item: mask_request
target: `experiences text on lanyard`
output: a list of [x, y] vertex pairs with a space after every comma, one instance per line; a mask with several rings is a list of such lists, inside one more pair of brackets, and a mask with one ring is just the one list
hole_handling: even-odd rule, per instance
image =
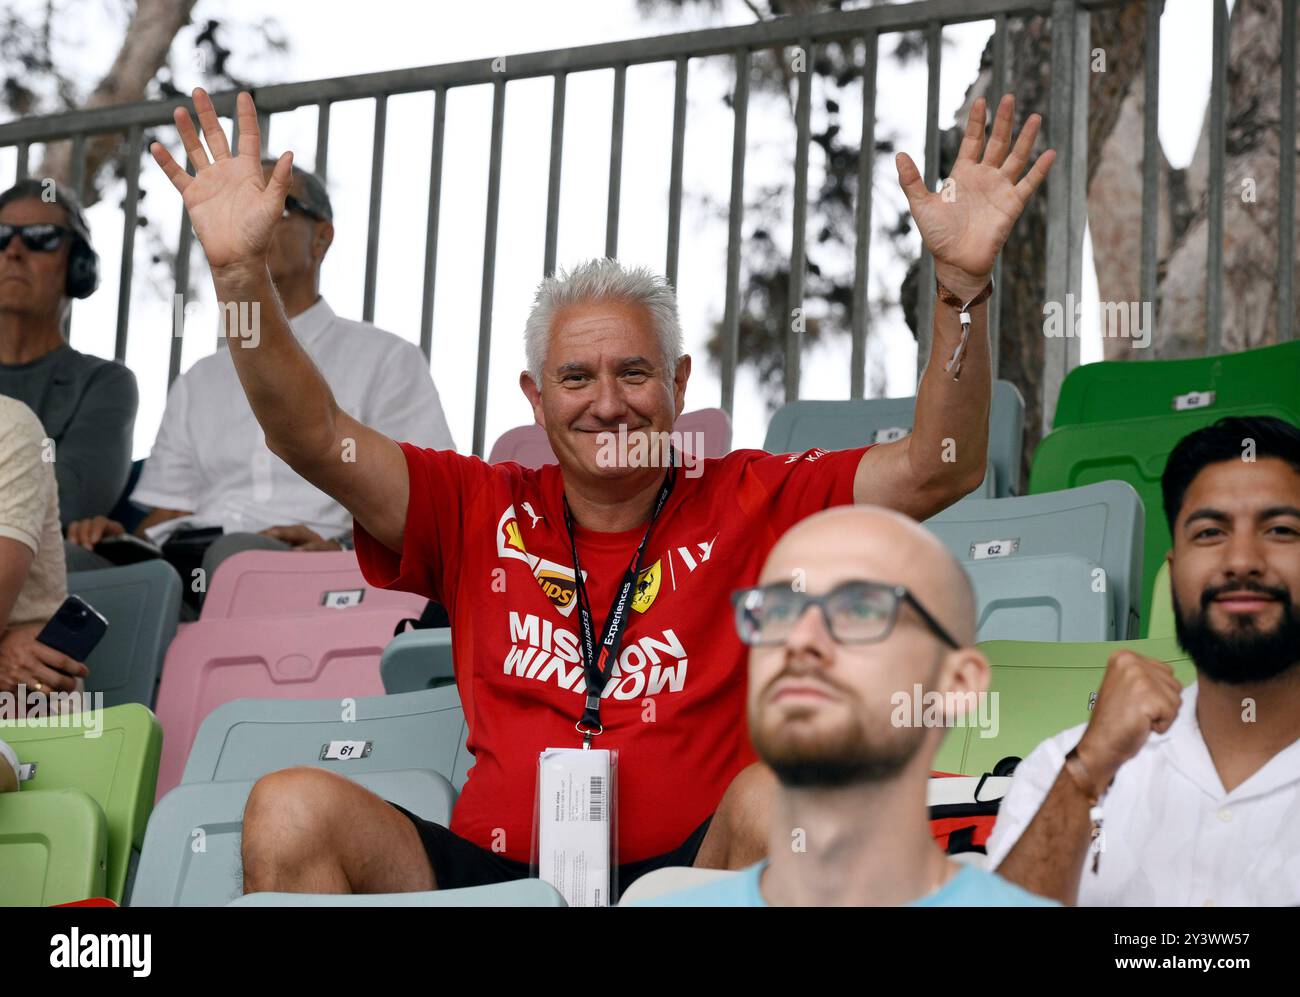
[[674, 486], [676, 461], [671, 447], [668, 460], [669, 468], [657, 496], [649, 522], [611, 607], [603, 629], [598, 654], [594, 636], [592, 614], [582, 575], [571, 513], [566, 497], [564, 501], [565, 522], [571, 543], [578, 611], [582, 630], [581, 643], [586, 691], [585, 710], [575, 727], [583, 736], [583, 747], [589, 749], [592, 737], [603, 732], [600, 720], [601, 696], [619, 651], [627, 620], [627, 609], [651, 531]]

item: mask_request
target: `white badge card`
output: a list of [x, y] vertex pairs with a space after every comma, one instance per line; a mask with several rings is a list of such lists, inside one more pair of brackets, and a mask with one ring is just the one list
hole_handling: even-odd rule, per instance
[[537, 808], [533, 850], [539, 877], [555, 887], [572, 907], [609, 906], [616, 855], [613, 845], [615, 828], [617, 753], [607, 750], [572, 748], [551, 748], [539, 753]]

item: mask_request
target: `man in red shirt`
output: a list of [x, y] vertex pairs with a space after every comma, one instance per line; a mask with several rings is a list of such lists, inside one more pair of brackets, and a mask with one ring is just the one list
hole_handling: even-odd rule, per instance
[[[197, 89], [193, 100], [212, 160], [183, 108], [175, 122], [197, 174], [188, 176], [157, 143], [152, 154], [180, 192], [211, 266], [219, 300], [262, 303], [261, 346], [231, 352], [270, 450], [353, 513], [359, 562], [371, 583], [419, 592], [445, 605], [452, 619], [457, 676], [475, 761], [449, 830], [395, 807], [346, 778], [307, 766], [270, 774], [257, 783], [246, 806], [243, 841], [244, 889], [313, 892], [385, 892], [454, 887], [528, 875], [538, 753], [550, 747], [579, 747], [583, 730], [619, 754], [618, 862], [621, 886], [659, 865], [743, 866], [762, 856], [769, 777], [754, 761], [745, 726], [745, 656], [730, 626], [729, 592], [752, 581], [775, 540], [798, 519], [834, 504], [876, 503], [925, 519], [978, 486], [985, 472], [990, 385], [986, 303], [995, 256], [1054, 158], [1050, 149], [1023, 175], [1041, 119], [1032, 115], [1012, 147], [1013, 99], [1004, 97], [983, 156], [985, 103], [975, 102], [949, 189], [942, 196], [927, 191], [910, 157], [898, 156], [898, 176], [926, 245], [934, 255], [939, 284], [932, 357], [920, 388], [913, 433], [898, 442], [846, 451], [777, 455], [752, 450], [668, 469], [644, 444], [667, 438], [683, 406], [692, 361], [683, 354], [673, 292], [660, 277], [599, 260], [543, 282], [526, 333], [529, 368], [519, 380], [560, 462], [537, 471], [398, 444], [345, 414], [287, 326], [266, 269], [264, 253], [290, 181], [291, 153], [264, 179], [255, 108], [246, 93], [238, 96], [239, 151], [232, 157], [208, 95]], [[610, 453], [619, 434], [634, 447]]]

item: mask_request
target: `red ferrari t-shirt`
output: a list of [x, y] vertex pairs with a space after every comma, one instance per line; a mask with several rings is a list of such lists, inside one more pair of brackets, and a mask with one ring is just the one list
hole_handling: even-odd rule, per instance
[[[734, 631], [730, 593], [754, 582], [773, 543], [796, 521], [826, 507], [851, 503], [855, 471], [866, 448], [776, 455], [740, 450], [692, 469], [678, 468], [674, 488], [649, 538], [619, 656], [601, 698], [602, 733], [594, 744], [619, 751], [618, 861], [625, 864], [676, 849], [715, 809], [732, 778], [754, 759], [745, 720], [746, 652]], [[544, 748], [581, 746], [574, 724], [582, 715], [585, 691], [571, 550], [564, 523], [562, 474], [555, 464], [536, 470], [402, 444], [409, 470], [410, 498], [400, 557], [355, 525], [356, 552], [368, 583], [417, 593], [444, 604], [451, 618], [457, 684], [468, 722], [468, 746], [476, 760], [454, 810], [452, 831], [489, 849], [504, 831], [504, 855], [526, 863], [530, 854], [537, 756]], [[645, 529], [603, 534], [575, 526], [579, 557], [598, 633]]]

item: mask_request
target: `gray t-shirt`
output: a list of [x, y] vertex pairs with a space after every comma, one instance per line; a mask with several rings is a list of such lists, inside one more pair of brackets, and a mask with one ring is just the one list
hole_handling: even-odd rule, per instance
[[109, 512], [123, 492], [130, 472], [138, 393], [134, 374], [123, 364], [80, 353], [65, 344], [37, 360], [17, 365], [0, 364], [0, 394], [21, 400], [37, 414], [48, 437], [55, 442], [55, 466], [62, 524]]

